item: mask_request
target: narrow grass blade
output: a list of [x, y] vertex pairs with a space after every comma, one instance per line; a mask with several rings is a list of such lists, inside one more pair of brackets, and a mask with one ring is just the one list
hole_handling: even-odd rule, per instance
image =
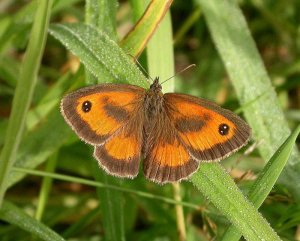
[[0, 219], [11, 224], [13, 224], [43, 240], [48, 241], [63, 241], [64, 239], [52, 230], [45, 225], [39, 222], [35, 219], [26, 214], [24, 211], [18, 208], [12, 204], [6, 201], [4, 201], [1, 209], [0, 210]]
[[[260, 174], [250, 191], [248, 195], [249, 200], [253, 203], [256, 208], [259, 208], [273, 187], [289, 158], [294, 146], [296, 139], [300, 132], [300, 125], [296, 129], [279, 148], [266, 165], [266, 166]], [[222, 241], [232, 241], [240, 239], [241, 235], [238, 231], [234, 226], [230, 226], [222, 238]]]
[[54, 173], [49, 173], [41, 171], [23, 168], [13, 167], [14, 172], [19, 172], [38, 176], [45, 177], [50, 177], [58, 180], [72, 182], [90, 186], [95, 187], [112, 189], [113, 190], [117, 190], [117, 191], [136, 195], [145, 198], [156, 200], [170, 204], [176, 204], [184, 206], [190, 208], [194, 209], [198, 209], [200, 207], [199, 206], [192, 203], [184, 202], [183, 201], [179, 202], [169, 198], [142, 191], [131, 189], [103, 183], [91, 180], [66, 175]]
[[202, 11], [200, 7], [196, 7], [198, 8], [195, 8], [188, 18], [186, 19], [178, 31], [175, 33], [174, 38], [174, 45], [178, 45], [180, 42], [190, 29], [200, 17], [202, 15]]
[[[163, 81], [168, 78], [174, 75], [175, 70], [174, 69], [174, 61], [172, 28], [171, 17], [169, 13], [167, 13], [164, 20], [163, 20], [158, 29], [153, 37], [149, 42], [147, 49], [147, 53], [148, 69], [149, 73], [152, 78], [159, 77], [161, 81]], [[174, 92], [174, 79], [170, 79], [162, 85], [164, 93], [169, 92]]]
[[280, 239], [267, 222], [250, 202], [249, 203], [231, 178], [218, 163], [201, 163], [200, 170], [191, 177], [191, 181], [219, 210], [243, 235], [248, 240], [255, 241], [259, 240], [272, 241], [280, 240]]
[[[42, 183], [40, 190], [39, 195], [36, 213], [35, 216], [38, 221], [41, 221], [46, 207], [48, 198], [52, 188], [53, 179], [49, 177], [44, 177]], [[57, 159], [58, 153], [56, 152], [50, 157], [46, 165], [46, 171], [51, 172], [53, 172], [55, 169], [57, 163]]]
[[[248, 103], [252, 102], [250, 105], [243, 109], [245, 117], [253, 130], [253, 135], [256, 140], [263, 140], [263, 144], [258, 147], [261, 154], [265, 161], [269, 160], [274, 153], [285, 139], [289, 136], [290, 132], [288, 125], [285, 119], [275, 92], [272, 85], [248, 28], [244, 17], [235, 0], [214, 0], [210, 1], [204, 0], [197, 0], [203, 10], [206, 20], [214, 41], [233, 84], [239, 99], [242, 105]], [[295, 197], [300, 200], [300, 159], [296, 149], [292, 154], [278, 181], [286, 186]]]
[[19, 80], [15, 92], [13, 102], [12, 111], [10, 116], [9, 123], [5, 139], [5, 143], [0, 156], [0, 207], [8, 184], [7, 178], [11, 168], [15, 161], [18, 149], [22, 136], [26, 119], [26, 115], [30, 105], [37, 79], [37, 74], [39, 67], [46, 40], [48, 25], [50, 18], [52, 0], [46, 0], [41, 2], [38, 6], [29, 42], [22, 65]]
[[174, 0], [152, 0], [148, 6], [145, 12], [134, 27], [125, 37], [120, 44], [126, 53], [129, 53], [134, 56], [139, 56], [145, 47], [161, 21], [165, 15]]

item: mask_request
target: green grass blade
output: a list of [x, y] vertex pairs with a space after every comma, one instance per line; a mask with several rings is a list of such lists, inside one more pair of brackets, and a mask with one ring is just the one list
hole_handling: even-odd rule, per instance
[[[132, 29], [125, 37], [120, 44], [124, 51], [134, 56], [139, 56], [156, 30], [159, 24], [164, 17], [169, 8], [174, 0], [166, 0], [142, 1], [132, 0], [132, 5], [138, 9], [133, 10], [135, 16], [141, 16], [141, 17], [136, 24]], [[143, 14], [137, 14], [136, 11], [140, 11], [142, 5], [144, 6], [149, 3], [149, 4]], [[144, 1], [144, 5], [142, 4]]]
[[[161, 23], [158, 29], [151, 40], [149, 42], [147, 49], [148, 70], [150, 75], [152, 78], [159, 77], [161, 82], [168, 78], [174, 75], [175, 70], [174, 69], [174, 55], [173, 51], [172, 30], [171, 17], [169, 12], [165, 15], [165, 19]], [[163, 88], [163, 92], [174, 92], [174, 79], [170, 79], [162, 85]]]
[[[53, 179], [49, 177], [44, 177], [42, 183], [39, 194], [37, 208], [35, 215], [35, 218], [39, 221], [41, 221], [44, 213], [45, 211], [45, 207], [46, 207], [50, 192], [51, 192], [52, 187]], [[49, 158], [47, 163], [46, 164], [46, 171], [50, 172], [54, 172], [57, 163], [57, 159], [58, 153], [56, 152]]]
[[175, 33], [174, 38], [174, 45], [178, 45], [182, 39], [187, 33], [190, 29], [201, 16], [202, 12], [201, 8], [200, 7], [196, 7], [198, 8], [195, 8], [188, 18], [186, 19], [178, 31]]
[[129, 83], [144, 87], [148, 86], [147, 80], [133, 63], [128, 55], [122, 51], [122, 49], [112, 40], [105, 34], [90, 26], [80, 23], [73, 24], [59, 24], [50, 26], [50, 33], [59, 40], [72, 52], [79, 57], [81, 61], [89, 71], [95, 75], [99, 79], [104, 82]]
[[[220, 0], [214, 0], [210, 1], [202, 0], [197, 0], [203, 10], [208, 25], [214, 41], [233, 84], [241, 104], [252, 103], [243, 110], [247, 120], [253, 130], [253, 135], [256, 140], [263, 140], [263, 144], [258, 147], [261, 154], [265, 161], [269, 160], [274, 153], [291, 132], [285, 119], [275, 93], [251, 35], [244, 17], [235, 0], [230, 0], [226, 1]], [[300, 199], [300, 158], [295, 150], [291, 157], [278, 181], [286, 186], [297, 199]]]
[[132, 194], [145, 198], [156, 200], [158, 200], [165, 203], [172, 204], [176, 204], [184, 206], [188, 208], [197, 209], [199, 208], [199, 206], [192, 203], [185, 202], [181, 201], [181, 202], [176, 201], [173, 199], [169, 198], [159, 195], [155, 195], [151, 193], [146, 192], [127, 188], [99, 182], [82, 178], [76, 177], [60, 174], [54, 173], [50, 173], [42, 171], [35, 170], [16, 167], [12, 169], [16, 172], [24, 173], [37, 176], [46, 177], [51, 177], [51, 178], [63, 181], [78, 183], [94, 187], [105, 188], [114, 190], [125, 193]]
[[46, 40], [48, 24], [49, 22], [51, 10], [52, 0], [46, 0], [41, 2], [38, 6], [29, 42], [20, 72], [20, 77], [17, 85], [13, 102], [12, 111], [10, 117], [4, 145], [0, 157], [0, 207], [7, 187], [8, 180], [6, 180], [11, 168], [15, 161], [18, 149], [22, 136], [26, 119], [26, 115], [29, 108], [36, 83], [38, 70], [40, 65], [41, 58]]
[[278, 178], [281, 172], [284, 168], [294, 148], [296, 139], [300, 132], [300, 125], [291, 134], [287, 139], [278, 149], [274, 154], [270, 160], [266, 165], [266, 166], [260, 174], [252, 188], [250, 190], [249, 195], [249, 199], [253, 202], [255, 206], [259, 207], [272, 189]]
[[[248, 196], [250, 201], [253, 203], [256, 208], [259, 208], [273, 187], [276, 182], [286, 163], [293, 149], [296, 139], [300, 132], [300, 125], [296, 129], [279, 148], [266, 165], [266, 166], [260, 174], [250, 191]], [[238, 231], [234, 226], [230, 226], [222, 238], [222, 241], [232, 241], [240, 239], [241, 235]]]
[[104, 32], [111, 38], [115, 40], [116, 39], [116, 20], [117, 2], [114, 0], [87, 0], [86, 3], [85, 12], [86, 10], [85, 15], [86, 23], [90, 24], [95, 27]]
[[39, 222], [35, 219], [26, 214], [24, 211], [18, 208], [12, 204], [6, 201], [4, 201], [1, 209], [0, 210], [0, 216], [1, 220], [2, 220], [15, 225], [28, 232], [43, 240], [48, 241], [63, 241], [64, 239], [52, 230], [45, 225]]
[[218, 163], [201, 163], [200, 170], [191, 177], [191, 181], [219, 210], [243, 235], [246, 239], [255, 241], [259, 240], [272, 241], [281, 240], [266, 221], [251, 203], [249, 203], [230, 177]]

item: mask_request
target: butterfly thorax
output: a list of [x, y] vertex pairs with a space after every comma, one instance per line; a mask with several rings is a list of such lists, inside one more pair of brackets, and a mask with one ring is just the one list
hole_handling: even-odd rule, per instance
[[153, 84], [151, 84], [150, 88], [146, 93], [144, 101], [144, 105], [145, 115], [148, 120], [151, 121], [151, 119], [155, 118], [163, 109], [163, 97], [162, 88], [160, 84], [159, 85], [159, 81], [158, 77], [154, 79]]

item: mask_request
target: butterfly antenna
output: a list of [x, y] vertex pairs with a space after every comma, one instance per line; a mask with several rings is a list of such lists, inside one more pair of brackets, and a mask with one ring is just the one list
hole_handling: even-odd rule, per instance
[[172, 76], [160, 83], [161, 84], [162, 84], [171, 79], [185, 71], [188, 70], [188, 69], [196, 66], [195, 64], [192, 64], [188, 66], [182, 70], [176, 73]]
[[141, 65], [136, 57], [128, 53], [129, 56], [132, 57], [137, 64], [147, 76], [147, 81], [149, 79], [153, 82], [154, 81], [144, 67]]

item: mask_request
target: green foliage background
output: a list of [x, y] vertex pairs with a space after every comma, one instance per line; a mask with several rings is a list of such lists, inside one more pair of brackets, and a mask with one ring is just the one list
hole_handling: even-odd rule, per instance
[[92, 157], [92, 148], [79, 140], [63, 120], [59, 112], [59, 102], [64, 94], [85, 85], [106, 82], [129, 83], [145, 87], [149, 85], [139, 69], [132, 63], [128, 54], [136, 55], [136, 49], [149, 34], [149, 28], [159, 22], [158, 11], [167, 1], [156, 0], [151, 2], [154, 9], [147, 20], [148, 28], [143, 26], [124, 40], [125, 35], [144, 12], [148, 1], [70, 0], [64, 1], [58, 0], [28, 1], [4, 0], [0, 6], [0, 199], [2, 205], [0, 212], [0, 240], [224, 240], [238, 240], [242, 234], [247, 240], [300, 240], [300, 157], [294, 144], [299, 133], [300, 107], [299, 23], [300, 17], [300, 5], [297, 1], [223, 0], [174, 1], [170, 13], [166, 14], [139, 59], [140, 63], [148, 69], [150, 76], [165, 79], [193, 62], [197, 67], [187, 71], [164, 85], [164, 91], [176, 91], [210, 99], [243, 115], [253, 129], [253, 137], [249, 146], [255, 144], [252, 152], [245, 152], [247, 147], [218, 164], [203, 164], [198, 172], [189, 181], [181, 183], [179, 188], [172, 185], [159, 186], [146, 180], [141, 173], [135, 180], [121, 180], [105, 175]]

